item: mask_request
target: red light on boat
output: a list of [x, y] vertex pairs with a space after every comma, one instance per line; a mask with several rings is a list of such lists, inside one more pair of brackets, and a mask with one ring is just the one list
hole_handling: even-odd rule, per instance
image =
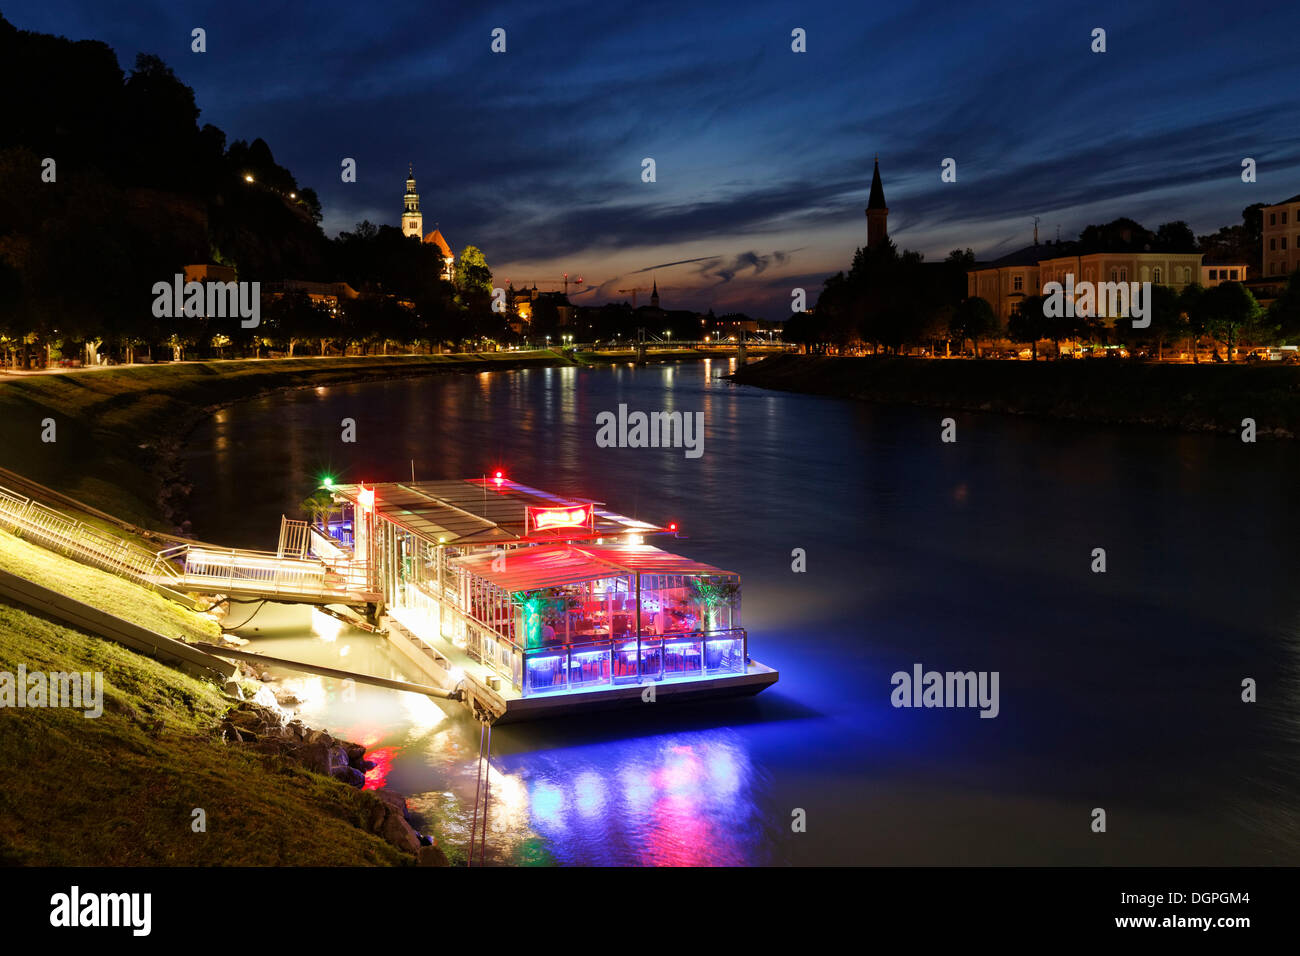
[[503, 471], [497, 470], [494, 475], [494, 481], [498, 486], [501, 485], [504, 479]]
[[676, 533], [678, 529], [678, 526], [676, 522], [671, 522], [668, 527], [668, 530], [673, 533]]

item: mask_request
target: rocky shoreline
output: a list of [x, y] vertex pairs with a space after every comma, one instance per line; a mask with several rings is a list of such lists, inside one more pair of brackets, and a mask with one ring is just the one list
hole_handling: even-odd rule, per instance
[[[376, 765], [366, 758], [364, 745], [338, 738], [323, 730], [308, 728], [285, 708], [296, 701], [286, 692], [277, 693], [264, 684], [250, 700], [237, 698], [217, 729], [219, 737], [229, 745], [243, 746], [361, 790], [365, 784], [365, 774]], [[372, 799], [362, 827], [403, 852], [411, 855], [419, 866], [450, 866], [449, 861], [434, 839], [416, 829], [425, 822], [410, 810], [403, 795], [384, 789], [365, 791]], [[240, 668], [247, 678], [259, 679], [252, 667], [244, 663]]]

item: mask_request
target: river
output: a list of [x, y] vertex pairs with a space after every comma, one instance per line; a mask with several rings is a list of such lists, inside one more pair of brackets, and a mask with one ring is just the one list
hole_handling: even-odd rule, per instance
[[[496, 728], [493, 738], [490, 862], [529, 864], [833, 864], [1220, 865], [1300, 863], [1300, 614], [1296, 445], [955, 412], [957, 441], [940, 442], [942, 412], [759, 390], [718, 379], [727, 360], [631, 367], [452, 374], [282, 393], [224, 408], [191, 436], [186, 451], [194, 534], [230, 546], [274, 548], [281, 513], [293, 515], [324, 474], [346, 482], [429, 479], [476, 477], [498, 468], [525, 485], [599, 498], [623, 514], [679, 523], [684, 536], [666, 547], [741, 574], [751, 655], [781, 671], [780, 683], [754, 699]], [[303, 719], [366, 744], [379, 764], [369, 779], [410, 795], [413, 807], [436, 818], [441, 843], [466, 844], [480, 729], [454, 705], [363, 686], [348, 698], [331, 679], [298, 676], [286, 681], [303, 700]], [[380, 640], [316, 614], [312, 630], [254, 639], [268, 653], [416, 679]], [[597, 448], [595, 417], [623, 403], [631, 410], [704, 412], [704, 455], [689, 459], [681, 449]], [[998, 672], [998, 716], [985, 720], [975, 708], [894, 708], [891, 674], [924, 670]], [[1258, 702], [1242, 702], [1244, 679], [1256, 681]], [[347, 418], [355, 421], [356, 443], [340, 441]], [[1094, 572], [1095, 548], [1105, 549], [1106, 572]], [[805, 551], [806, 571], [792, 570], [794, 549]], [[1105, 810], [1105, 832], [1094, 832], [1095, 809]]]

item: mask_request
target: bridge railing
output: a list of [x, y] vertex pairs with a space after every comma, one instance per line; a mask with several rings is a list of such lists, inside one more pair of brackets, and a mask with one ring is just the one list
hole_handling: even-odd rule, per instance
[[187, 586], [256, 593], [274, 596], [355, 598], [373, 593], [372, 576], [364, 565], [347, 559], [331, 560], [285, 556], [278, 553], [235, 549], [220, 549], [198, 546], [185, 546], [166, 555], [183, 558], [181, 574]]
[[193, 600], [169, 585], [179, 585], [180, 571], [163, 557], [123, 538], [106, 533], [11, 490], [0, 487], [0, 527], [33, 543], [76, 560], [145, 585], [187, 605], [194, 606]]

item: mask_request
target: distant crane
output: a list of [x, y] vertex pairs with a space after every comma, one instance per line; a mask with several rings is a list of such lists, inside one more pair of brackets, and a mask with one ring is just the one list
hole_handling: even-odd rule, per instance
[[638, 293], [650, 291], [641, 286], [629, 289], [620, 289], [616, 291], [620, 294], [631, 294], [632, 298], [632, 305], [635, 310], [636, 306], [636, 298]]

